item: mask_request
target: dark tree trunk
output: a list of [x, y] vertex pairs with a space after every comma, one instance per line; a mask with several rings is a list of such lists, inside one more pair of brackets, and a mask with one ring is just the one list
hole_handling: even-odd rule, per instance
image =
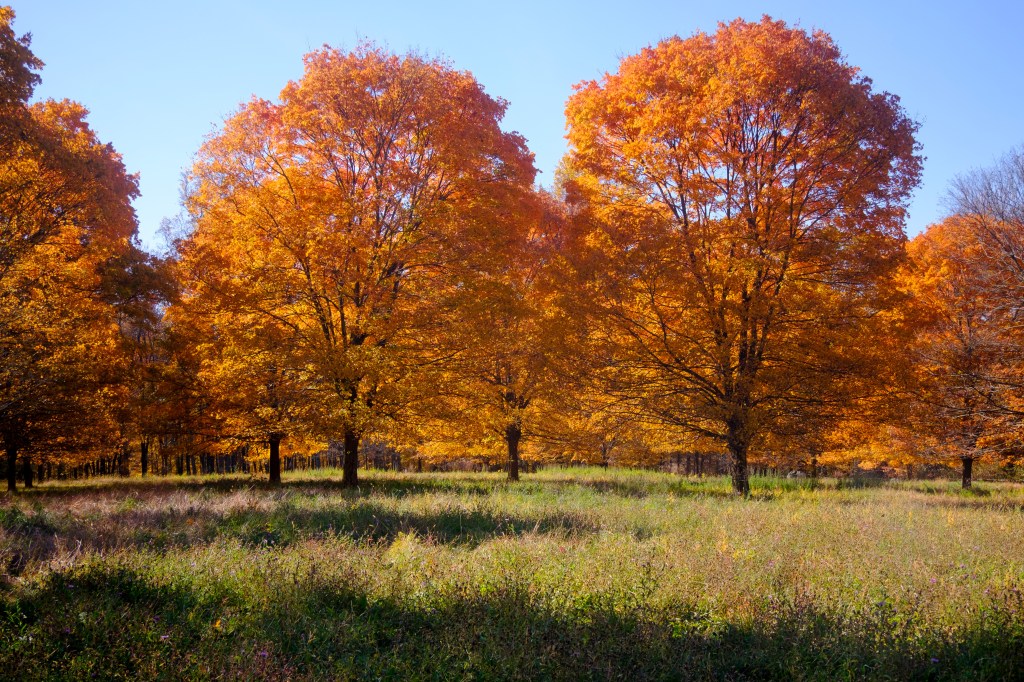
[[7, 464], [7, 475], [8, 491], [12, 493], [17, 493], [17, 460], [18, 450], [16, 446], [12, 444], [6, 444]]
[[962, 489], [970, 489], [972, 486], [972, 474], [974, 459], [973, 457], [962, 457]]
[[143, 440], [140, 445], [140, 452], [141, 474], [144, 478], [148, 472], [148, 463], [149, 445], [147, 441]]
[[727, 445], [731, 458], [732, 488], [736, 495], [749, 496], [750, 491], [747, 460], [749, 443], [743, 433], [744, 426], [738, 419], [728, 423]]
[[270, 450], [269, 461], [269, 479], [271, 484], [276, 485], [280, 485], [282, 481], [281, 472], [280, 444], [282, 437], [278, 434], [270, 434], [269, 439], [269, 446]]
[[509, 424], [506, 428], [505, 435], [508, 451], [509, 464], [508, 481], [519, 481], [519, 445], [522, 435], [521, 427], [517, 424]]
[[818, 463], [816, 455], [812, 455], [811, 459], [810, 468], [810, 477], [812, 480], [817, 479], [818, 475]]
[[23, 457], [23, 467], [22, 472], [25, 488], [33, 488], [33, 474], [31, 460], [29, 455], [25, 454]]
[[353, 488], [358, 486], [358, 456], [360, 440], [360, 435], [349, 430], [346, 430], [343, 441], [344, 447], [342, 478], [342, 486], [345, 487]]

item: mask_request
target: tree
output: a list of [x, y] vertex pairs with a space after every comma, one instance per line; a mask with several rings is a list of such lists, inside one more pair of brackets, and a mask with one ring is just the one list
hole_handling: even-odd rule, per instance
[[368, 44], [348, 54], [329, 47], [306, 55], [304, 77], [284, 88], [279, 104], [255, 99], [243, 106], [201, 150], [191, 176], [188, 205], [196, 229], [181, 247], [188, 282], [186, 296], [208, 298], [212, 307], [229, 313], [222, 318], [227, 325], [248, 324], [259, 318], [281, 338], [274, 363], [299, 382], [316, 418], [311, 430], [323, 438], [344, 440], [343, 483], [356, 486], [359, 443], [365, 435], [382, 430], [427, 388], [418, 379], [420, 371], [446, 352], [433, 343], [435, 301], [459, 281], [457, 271], [473, 265], [481, 245], [500, 240], [505, 211], [512, 211], [530, 189], [535, 172], [523, 139], [498, 127], [507, 103], [488, 96], [469, 73], [457, 71], [445, 62], [412, 55], [396, 56]]
[[111, 408], [120, 398], [115, 374], [125, 358], [118, 334], [117, 314], [104, 298], [104, 270], [130, 248], [137, 224], [130, 200], [137, 195], [137, 178], [128, 174], [114, 148], [101, 142], [87, 124], [85, 107], [71, 101], [49, 101], [28, 105], [41, 63], [31, 54], [28, 38], [16, 38], [11, 27], [14, 15], [10, 8], [0, 8], [0, 108], [3, 112], [0, 134], [0, 435], [7, 455], [8, 489], [15, 490], [15, 462], [21, 453], [26, 485], [31, 485], [32, 455], [79, 452], [102, 443], [117, 429]]
[[748, 493], [747, 454], [768, 434], [853, 398], [862, 390], [852, 378], [867, 376], [863, 322], [888, 306], [886, 280], [903, 253], [905, 204], [919, 177], [921, 163], [914, 138], [915, 128], [892, 95], [872, 92], [871, 83], [845, 62], [828, 34], [792, 29], [767, 17], [754, 24], [740, 20], [720, 25], [716, 34], [668, 39], [622, 61], [618, 73], [580, 85], [566, 107], [571, 149], [566, 165], [567, 193], [588, 222], [579, 267], [614, 361], [605, 371], [610, 390], [638, 398], [637, 405], [653, 417], [723, 443], [732, 457], [734, 491]]
[[304, 373], [282, 364], [281, 359], [287, 351], [287, 331], [272, 318], [220, 306], [212, 297], [194, 297], [185, 304], [177, 304], [169, 314], [176, 330], [185, 335], [196, 364], [197, 391], [205, 401], [205, 410], [212, 418], [207, 420], [211, 440], [218, 440], [221, 448], [229, 450], [253, 444], [265, 444], [269, 449], [268, 472], [271, 484], [280, 484], [282, 471], [281, 448], [283, 441], [302, 442], [312, 418], [309, 413], [313, 407], [305, 394]]
[[935, 451], [941, 458], [961, 460], [963, 488], [971, 488], [973, 463], [981, 457], [992, 454], [1008, 440], [1017, 420], [1014, 405], [1020, 403], [1020, 384], [1013, 379], [1024, 356], [1013, 338], [1013, 315], [998, 294], [1007, 289], [1006, 271], [993, 259], [987, 234], [977, 222], [956, 215], [932, 226], [909, 244], [910, 259], [905, 280], [920, 313], [913, 344], [914, 364], [918, 374], [915, 393], [924, 422], [937, 437]]
[[983, 283], [986, 317], [991, 325], [998, 325], [998, 362], [985, 368], [985, 373], [978, 379], [996, 385], [995, 398], [988, 406], [992, 413], [994, 434], [983, 438], [983, 445], [990, 454], [1000, 454], [1011, 465], [1024, 441], [1020, 418], [1024, 415], [1024, 326], [1021, 322], [1021, 301], [1024, 296], [1024, 147], [1010, 151], [989, 168], [978, 169], [956, 178], [948, 196], [954, 222], [973, 246], [972, 251], [976, 256], [970, 265], [972, 281]]

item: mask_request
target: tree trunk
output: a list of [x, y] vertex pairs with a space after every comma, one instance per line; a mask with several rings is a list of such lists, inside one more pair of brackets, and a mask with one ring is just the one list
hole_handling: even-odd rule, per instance
[[271, 484], [276, 485], [280, 485], [282, 481], [281, 476], [281, 468], [280, 445], [282, 437], [278, 434], [270, 434], [269, 439], [270, 454], [269, 459], [269, 479]]
[[972, 486], [972, 473], [974, 458], [972, 457], [962, 457], [962, 489], [970, 489]]
[[23, 457], [23, 467], [22, 474], [25, 488], [33, 488], [33, 475], [30, 455], [26, 454]]
[[145, 477], [148, 472], [148, 457], [149, 445], [147, 441], [143, 440], [140, 445], [141, 476]]
[[353, 488], [358, 486], [358, 458], [360, 435], [350, 430], [346, 430], [344, 436], [344, 451], [343, 460], [342, 483], [343, 487]]
[[509, 464], [508, 481], [519, 481], [519, 445], [522, 435], [521, 427], [517, 424], [509, 424], [506, 428], [505, 435], [508, 451]]
[[818, 475], [818, 463], [816, 455], [812, 455], [811, 459], [810, 472], [810, 478], [813, 480], [817, 479]]
[[18, 450], [16, 446], [11, 444], [6, 444], [7, 464], [8, 491], [12, 493], [17, 493], [17, 458]]
[[743, 433], [744, 425], [737, 419], [728, 423], [727, 446], [731, 457], [732, 481], [733, 493], [748, 497], [750, 492], [747, 459], [749, 444]]

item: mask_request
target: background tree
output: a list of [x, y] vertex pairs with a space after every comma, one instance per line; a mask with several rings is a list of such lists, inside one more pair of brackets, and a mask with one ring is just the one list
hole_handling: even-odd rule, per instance
[[210, 435], [218, 441], [219, 449], [228, 451], [245, 446], [266, 446], [268, 450], [268, 473], [271, 484], [280, 484], [282, 468], [282, 441], [309, 445], [303, 437], [313, 420], [314, 405], [306, 394], [305, 372], [298, 371], [282, 363], [282, 358], [287, 352], [287, 330], [270, 317], [249, 312], [251, 308], [243, 303], [225, 307], [208, 297], [194, 297], [185, 305], [178, 305], [169, 313], [176, 328], [185, 332], [199, 365], [197, 369], [198, 390], [206, 402], [205, 410], [214, 415]]
[[915, 327], [914, 358], [918, 376], [916, 395], [923, 415], [922, 426], [937, 438], [935, 451], [945, 459], [959, 459], [962, 465], [962, 487], [971, 488], [974, 461], [989, 453], [989, 445], [1006, 441], [1007, 415], [1013, 414], [1020, 398], [1013, 377], [1023, 357], [1011, 338], [1014, 323], [998, 293], [1007, 289], [1004, 270], [992, 261], [986, 234], [976, 222], [955, 216], [931, 227], [909, 244], [910, 260], [906, 280], [921, 313]]
[[975, 170], [956, 179], [950, 193], [950, 204], [959, 230], [968, 232], [977, 255], [972, 264], [974, 278], [984, 281], [985, 291], [984, 296], [989, 316], [1000, 323], [999, 342], [1003, 359], [997, 369], [1000, 388], [998, 405], [1001, 436], [990, 445], [1007, 454], [1020, 451], [1024, 435], [1019, 427], [1024, 413], [1024, 328], [1021, 302], [1024, 298], [1024, 148], [1018, 148], [1011, 151], [990, 168]]
[[137, 226], [130, 200], [137, 195], [137, 179], [126, 172], [118, 154], [88, 127], [84, 106], [68, 101], [47, 101], [28, 106], [41, 64], [30, 52], [28, 38], [16, 38], [10, 25], [15, 15], [9, 8], [0, 8], [0, 106], [4, 111], [0, 134], [0, 433], [7, 455], [8, 488], [15, 489], [15, 465], [19, 452], [25, 455], [23, 470], [26, 484], [32, 484], [32, 454], [81, 452], [90, 445], [108, 443], [116, 422], [111, 407], [122, 399], [116, 376], [125, 359], [118, 332], [116, 310], [104, 299], [104, 280], [113, 262], [129, 250]]
[[887, 304], [879, 282], [892, 270], [902, 253], [905, 203], [921, 172], [914, 136], [915, 128], [892, 95], [872, 92], [870, 82], [846, 63], [828, 35], [797, 30], [766, 18], [753, 24], [740, 20], [721, 25], [715, 34], [669, 39], [622, 61], [618, 73], [579, 86], [568, 104], [570, 199], [588, 209], [592, 226], [585, 242], [591, 256], [582, 265], [596, 294], [592, 314], [601, 321], [617, 361], [607, 372], [615, 390], [642, 397], [638, 404], [657, 419], [723, 442], [732, 457], [734, 491], [746, 494], [748, 450], [797, 412], [814, 413], [851, 373], [865, 370], [844, 351], [863, 344], [860, 322]]

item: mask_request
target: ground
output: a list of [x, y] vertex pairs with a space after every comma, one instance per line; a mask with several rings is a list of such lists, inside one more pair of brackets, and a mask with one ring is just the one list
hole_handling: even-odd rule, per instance
[[339, 471], [293, 476], [279, 490], [243, 477], [208, 479], [104, 479], [70, 485], [54, 482], [0, 502], [0, 676], [12, 679], [630, 679], [1014, 679], [1024, 668], [1024, 487], [982, 483], [969, 493], [945, 482], [886, 483], [856, 488], [850, 482], [755, 479], [750, 500], [733, 498], [726, 479], [693, 479], [660, 473], [590, 469], [549, 469], [509, 485], [497, 474], [400, 474], [367, 472], [357, 491], [342, 490]]

